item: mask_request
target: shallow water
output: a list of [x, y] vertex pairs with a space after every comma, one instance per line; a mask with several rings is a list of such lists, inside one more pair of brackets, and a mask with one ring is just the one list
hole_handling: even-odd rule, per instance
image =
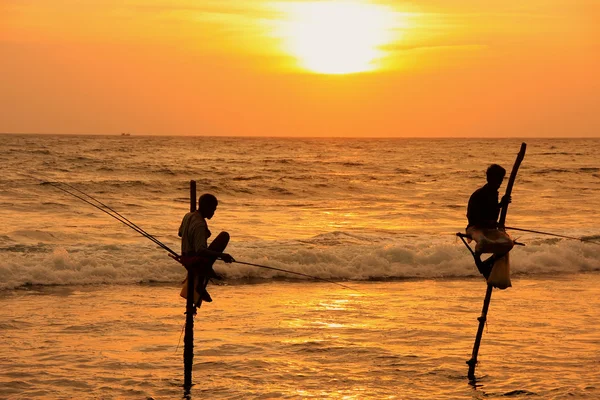
[[[600, 313], [600, 274], [576, 274], [557, 278], [515, 279], [513, 289], [494, 291], [479, 356], [477, 388], [468, 384], [466, 361], [470, 356], [486, 285], [480, 279], [416, 280], [393, 282], [352, 282], [355, 292], [324, 283], [276, 282], [252, 285], [210, 286], [214, 302], [203, 306], [196, 319], [195, 360], [193, 398], [246, 399], [254, 398], [409, 399], [515, 398], [530, 397], [554, 399], [580, 398], [591, 399], [600, 397]], [[183, 396], [182, 344], [176, 348], [184, 319], [184, 301], [178, 298], [178, 287], [168, 285], [133, 285], [123, 286], [51, 287], [4, 291], [0, 296], [0, 320], [3, 339], [0, 343], [0, 398], [138, 398], [171, 399]]]
[[[485, 290], [469, 254], [453, 234], [464, 229], [466, 204], [471, 192], [484, 183], [484, 170], [492, 161], [510, 168], [520, 147], [520, 140], [310, 139], [139, 137], [33, 135], [0, 135], [0, 283], [0, 398], [142, 398], [169, 399], [182, 397], [182, 347], [176, 347], [185, 317], [177, 286], [186, 272], [155, 245], [86, 204], [41, 181], [64, 181], [107, 203], [177, 251], [179, 247], [177, 228], [188, 207], [188, 180], [196, 179], [199, 192], [212, 191], [221, 201], [209, 227], [214, 233], [227, 229], [232, 238], [228, 251], [237, 259], [341, 281], [359, 289], [359, 293], [312, 281], [286, 281], [291, 275], [239, 264], [215, 266], [229, 285], [210, 288], [215, 302], [204, 305], [197, 319], [194, 398], [246, 399], [251, 398], [423, 399], [498, 398], [600, 398], [599, 312], [600, 254], [597, 245], [533, 234], [514, 233], [526, 245], [511, 252], [512, 289], [495, 291], [480, 352], [477, 387], [467, 385], [466, 373]], [[597, 165], [600, 139], [531, 139], [514, 188], [507, 225], [599, 239], [600, 169]]]

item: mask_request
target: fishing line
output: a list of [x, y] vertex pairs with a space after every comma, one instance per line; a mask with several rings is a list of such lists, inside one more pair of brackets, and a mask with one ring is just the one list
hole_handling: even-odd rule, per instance
[[574, 237], [570, 236], [551, 233], [547, 232], [532, 230], [513, 227], [506, 227], [506, 229], [525, 232], [541, 234], [551, 236], [563, 238], [568, 239], [576, 240], [589, 243], [600, 245], [600, 242], [595, 241], [579, 237]]
[[341, 284], [337, 282], [322, 278], [310, 275], [283, 269], [256, 264], [239, 261], [232, 261], [235, 263], [247, 265], [265, 269], [273, 270], [306, 277], [337, 285], [342, 287], [348, 289], [355, 291], [359, 291], [358, 290], [348, 286]]
[[179, 346], [181, 342], [181, 339], [183, 335], [186, 324], [185, 321], [182, 327], [180, 335], [175, 351], [175, 353], [177, 353]]

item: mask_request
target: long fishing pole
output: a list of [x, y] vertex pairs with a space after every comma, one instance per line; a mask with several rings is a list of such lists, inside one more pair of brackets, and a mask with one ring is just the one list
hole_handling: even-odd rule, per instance
[[318, 277], [302, 273], [292, 271], [273, 267], [245, 262], [239, 261], [232, 261], [236, 263], [247, 265], [265, 269], [273, 270], [287, 273], [306, 277], [337, 285], [347, 289], [357, 291], [357, 289], [339, 283], [334, 281]]
[[[137, 225], [115, 210], [106, 204], [77, 188], [64, 182], [54, 182], [49, 180], [47, 181], [43, 181], [42, 184], [48, 184], [85, 202], [97, 208], [123, 223], [139, 233], [143, 236], [155, 242], [158, 246], [175, 255], [177, 254], [167, 247], [164, 243], [160, 242], [157, 238], [147, 232]], [[118, 216], [118, 218], [108, 212], [97, 205], [93, 204], [58, 185], [64, 185], [78, 192], [94, 201]], [[31, 176], [24, 174], [20, 174], [29, 178], [38, 179]]]
[[[94, 200], [103, 205], [117, 215], [111, 213], [81, 197], [65, 189], [53, 182], [45, 182], [68, 194], [73, 196], [96, 208], [105, 213], [144, 236], [151, 240], [160, 247], [172, 253], [172, 254], [176, 254], [175, 252], [168, 248], [165, 244], [161, 242], [153, 236], [144, 231], [144, 230], [122, 216], [117, 212], [90, 196], [78, 190], [78, 191]], [[118, 215], [119, 217], [115, 216]]]
[[173, 255], [179, 257], [179, 255], [157, 239], [151, 235], [147, 233], [140, 228], [133, 225], [129, 223], [108, 211], [82, 197], [63, 188], [55, 182], [45, 182], [48, 184], [74, 197], [75, 197], [105, 213], [115, 219], [152, 241], [160, 247], [167, 251]]
[[[60, 182], [53, 182], [47, 181], [46, 183], [72, 196], [77, 198], [103, 212], [115, 219], [152, 241], [160, 247], [169, 252], [176, 260], [181, 262], [179, 254], [178, 254], [163, 243], [131, 221], [107, 205], [98, 200], [92, 196], [70, 185]], [[350, 290], [357, 290], [346, 285], [341, 284], [337, 282], [314, 276], [288, 270], [256, 264], [238, 261], [235, 261], [236, 263], [248, 265], [260, 268], [274, 270], [282, 272], [306, 277], [337, 285]], [[62, 187], [58, 184], [62, 184], [73, 189], [96, 202], [112, 212], [110, 212], [101, 207], [74, 193]]]
[[576, 237], [570, 236], [551, 233], [547, 232], [532, 230], [513, 227], [506, 227], [506, 229], [525, 232], [534, 233], [562, 238], [576, 240], [589, 243], [596, 244], [600, 245], [600, 242], [599, 242], [581, 237]]
[[[41, 184], [48, 184], [72, 196], [77, 198], [94, 207], [116, 219], [154, 242], [162, 248], [169, 251], [168, 247], [153, 236], [148, 233], [131, 221], [110, 207], [99, 200], [69, 184], [62, 182], [45, 180], [47, 181], [41, 181]], [[96, 204], [94, 204], [79, 196], [61, 187], [60, 185], [66, 186], [78, 192], [96, 202], [113, 213], [112, 214]], [[20, 173], [19, 174], [32, 179], [38, 180], [38, 178], [26, 174]]]
[[155, 242], [155, 243], [164, 248], [166, 246], [153, 236], [118, 212], [106, 204], [86, 193], [73, 186], [63, 182], [60, 182], [61, 184], [70, 188], [87, 197], [96, 202], [105, 208], [109, 210], [121, 218], [134, 228], [136, 228], [136, 230]]

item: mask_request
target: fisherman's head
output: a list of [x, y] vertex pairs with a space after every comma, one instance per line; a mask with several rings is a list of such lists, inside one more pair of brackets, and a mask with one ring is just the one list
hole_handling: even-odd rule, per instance
[[206, 194], [201, 195], [198, 201], [198, 209], [200, 213], [203, 217], [207, 219], [211, 219], [215, 212], [218, 205], [218, 199], [213, 195], [208, 193], [204, 193]]
[[506, 173], [506, 170], [498, 164], [493, 164], [488, 167], [486, 172], [487, 180], [488, 184], [496, 189], [498, 189], [501, 185]]

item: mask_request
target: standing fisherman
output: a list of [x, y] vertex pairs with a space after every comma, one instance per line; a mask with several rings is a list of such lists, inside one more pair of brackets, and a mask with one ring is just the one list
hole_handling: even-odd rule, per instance
[[[214, 271], [212, 267], [217, 258], [227, 263], [231, 263], [235, 261], [231, 255], [223, 253], [229, 241], [230, 237], [227, 232], [222, 232], [207, 246], [207, 239], [212, 235], [205, 220], [212, 218], [218, 205], [218, 200], [214, 195], [206, 193], [199, 198], [197, 211], [187, 213], [183, 219], [179, 231], [179, 235], [182, 239], [181, 245], [182, 263], [188, 268], [193, 268], [197, 270], [195, 286], [194, 304], [198, 304], [200, 300], [211, 303], [212, 299], [206, 290], [206, 285], [210, 278], [221, 279]], [[180, 294], [183, 298], [187, 298], [187, 278]]]

